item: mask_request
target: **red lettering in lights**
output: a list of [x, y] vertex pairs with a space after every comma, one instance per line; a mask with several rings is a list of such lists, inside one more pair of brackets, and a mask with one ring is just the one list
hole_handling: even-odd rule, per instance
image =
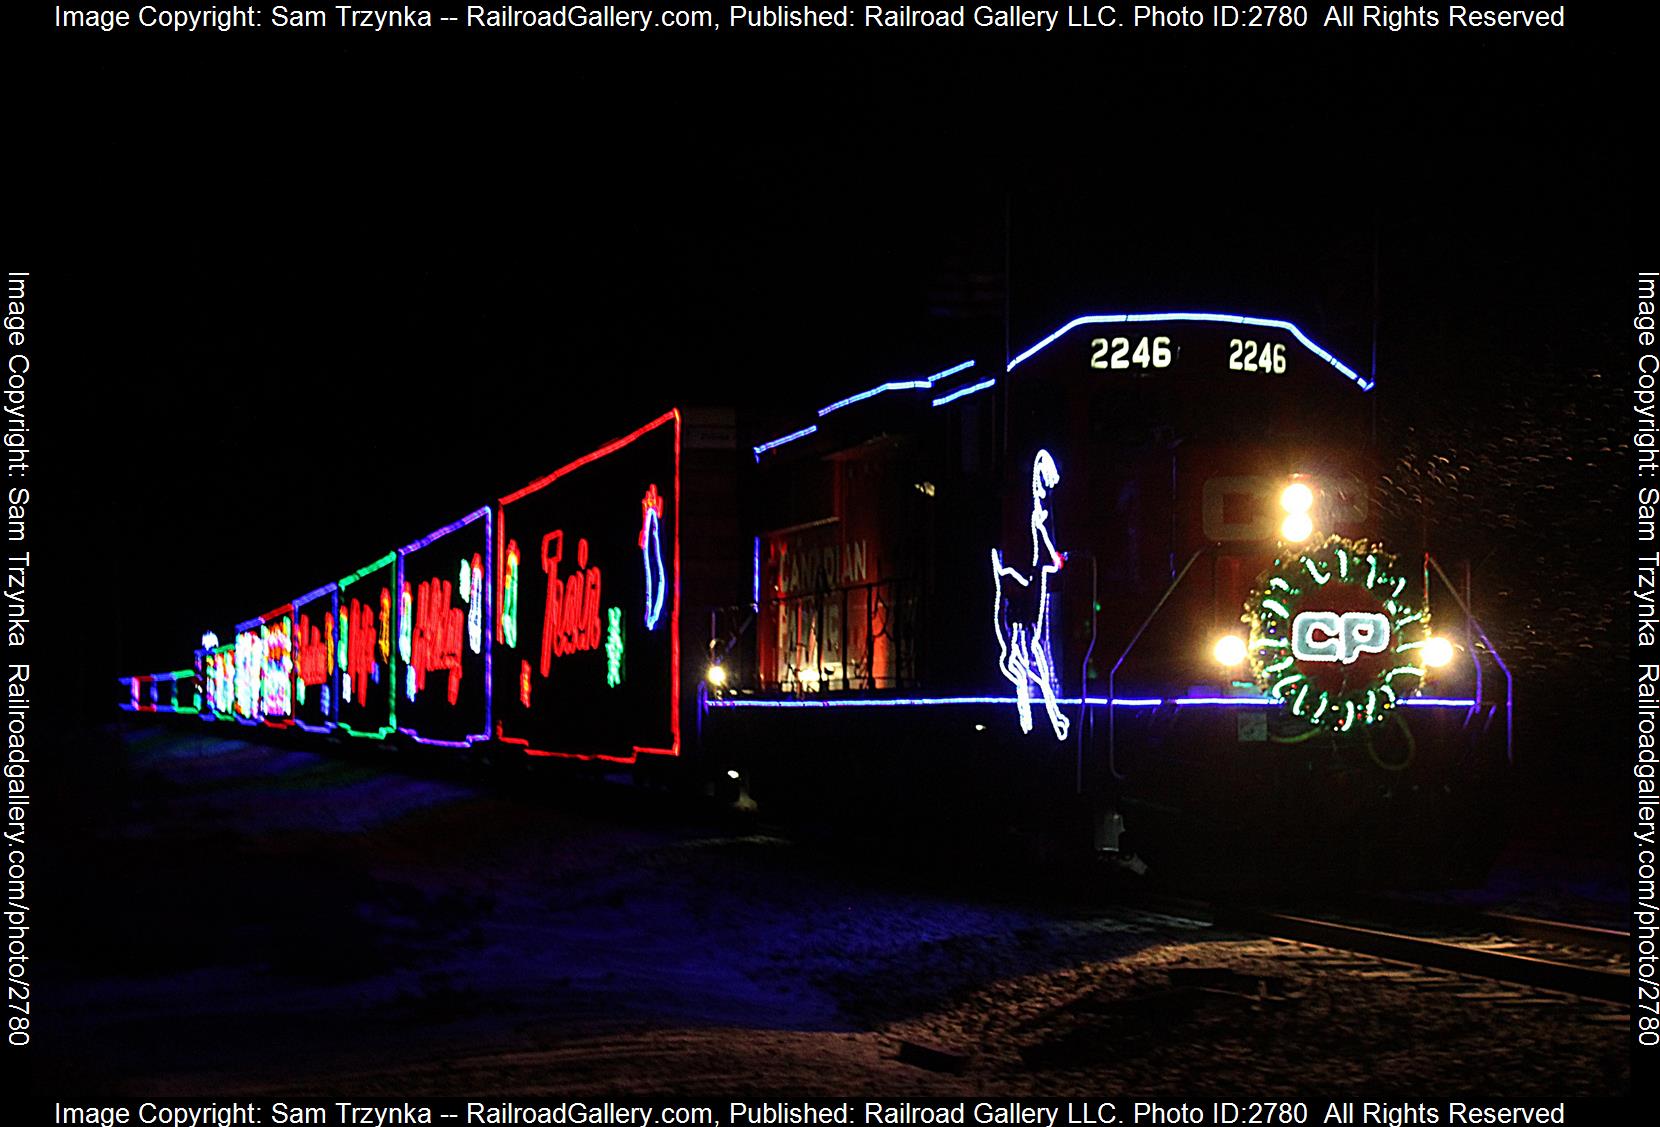
[[[347, 640], [346, 675], [350, 678], [354, 695], [361, 699], [371, 683], [376, 679], [373, 674], [377, 664], [378, 635], [374, 608], [353, 598], [347, 611]], [[382, 589], [382, 603], [389, 603], [389, 591]]]
[[334, 625], [332, 613], [325, 613], [322, 628], [312, 624], [308, 614], [299, 615], [296, 654], [296, 667], [301, 682], [310, 687], [324, 684], [332, 671], [332, 652]]
[[415, 616], [411, 660], [417, 693], [424, 691], [428, 672], [447, 672], [447, 697], [450, 704], [456, 704], [462, 675], [461, 650], [466, 618], [462, 610], [451, 606], [453, 587], [449, 581], [436, 577], [419, 584], [415, 594]]

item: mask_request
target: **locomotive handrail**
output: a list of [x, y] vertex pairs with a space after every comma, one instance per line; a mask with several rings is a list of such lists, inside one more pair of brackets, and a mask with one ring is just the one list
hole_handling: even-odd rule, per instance
[[[1513, 675], [1470, 607], [1434, 556], [1426, 550], [1425, 558], [1445, 585], [1464, 614], [1467, 626], [1479, 636], [1486, 650], [1506, 679], [1505, 705], [1505, 741], [1507, 764], [1513, 766], [1513, 700], [1514, 694]], [[1478, 679], [1477, 700], [1482, 696], [1479, 687], [1480, 659], [1472, 645], [1472, 655], [1475, 661]]]
[[[1109, 725], [1108, 750], [1108, 767], [1113, 779], [1120, 781], [1127, 779], [1116, 769], [1115, 719], [1116, 699], [1115, 684], [1116, 674], [1140, 639], [1199, 558], [1216, 548], [1216, 544], [1209, 544], [1199, 549], [1191, 556], [1159, 599], [1112, 667], [1109, 673], [1107, 701]], [[1081, 736], [1079, 752], [1080, 772], [1083, 749]], [[1087, 681], [1082, 696], [1087, 701]], [[1087, 713], [1088, 707], [1087, 702], [1083, 709]]]

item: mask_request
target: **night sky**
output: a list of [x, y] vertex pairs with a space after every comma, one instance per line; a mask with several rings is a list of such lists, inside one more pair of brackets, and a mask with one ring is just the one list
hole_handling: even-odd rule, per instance
[[[42, 43], [28, 124], [45, 158], [23, 171], [41, 355], [35, 436], [43, 598], [56, 623], [41, 644], [71, 646], [96, 625], [105, 644], [78, 663], [83, 685], [118, 672], [183, 667], [202, 629], [228, 627], [459, 515], [674, 403], [737, 404], [762, 439], [840, 394], [1028, 344], [1078, 313], [1207, 308], [1292, 319], [1359, 369], [1368, 368], [1377, 313], [1380, 425], [1393, 453], [1440, 427], [1446, 443], [1485, 421], [1520, 432], [1561, 414], [1560, 389], [1607, 372], [1584, 406], [1590, 431], [1610, 434], [1623, 373], [1621, 322], [1637, 251], [1620, 39], [1584, 34], [1565, 37], [1173, 37], [731, 36], [714, 45], [669, 37], [518, 38], [61, 38]], [[1599, 591], [1623, 540], [1593, 543], [1591, 563], [1549, 561]], [[1577, 497], [1624, 487], [1617, 451], [1563, 488]], [[1489, 485], [1482, 511], [1511, 508], [1514, 495]]]

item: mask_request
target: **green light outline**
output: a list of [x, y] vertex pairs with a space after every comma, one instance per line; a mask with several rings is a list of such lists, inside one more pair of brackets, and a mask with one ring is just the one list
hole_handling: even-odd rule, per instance
[[[389, 717], [388, 726], [384, 726], [377, 732], [359, 731], [343, 720], [336, 719], [336, 729], [356, 738], [367, 738], [383, 740], [397, 730], [396, 715], [398, 648], [395, 640], [389, 648], [387, 686], [389, 697]], [[337, 581], [337, 588], [341, 590], [380, 569], [396, 563], [398, 552], [394, 550], [374, 562]], [[394, 614], [400, 609], [398, 603], [393, 600]], [[336, 706], [337, 717], [339, 712], [339, 702]], [[396, 586], [395, 576], [392, 586]]]

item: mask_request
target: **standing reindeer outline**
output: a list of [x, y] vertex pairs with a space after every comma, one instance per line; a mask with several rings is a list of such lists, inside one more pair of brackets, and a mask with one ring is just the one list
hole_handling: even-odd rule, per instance
[[[1061, 711], [1057, 698], [1048, 627], [1051, 577], [1062, 569], [1066, 558], [1054, 546], [1048, 525], [1049, 511], [1045, 505], [1049, 492], [1059, 484], [1059, 469], [1048, 450], [1040, 450], [1034, 458], [1031, 481], [1033, 504], [1030, 520], [1032, 573], [1028, 575], [1006, 565], [998, 547], [990, 549], [994, 586], [993, 629], [999, 646], [998, 667], [1003, 676], [1015, 685], [1017, 709], [1023, 733], [1033, 731], [1032, 686], [1036, 684], [1058, 741], [1067, 739], [1070, 721]], [[1032, 611], [1029, 617], [1016, 614], [1005, 597], [1003, 583], [1006, 576], [1028, 593], [1036, 583], [1036, 604], [1023, 600]]]

